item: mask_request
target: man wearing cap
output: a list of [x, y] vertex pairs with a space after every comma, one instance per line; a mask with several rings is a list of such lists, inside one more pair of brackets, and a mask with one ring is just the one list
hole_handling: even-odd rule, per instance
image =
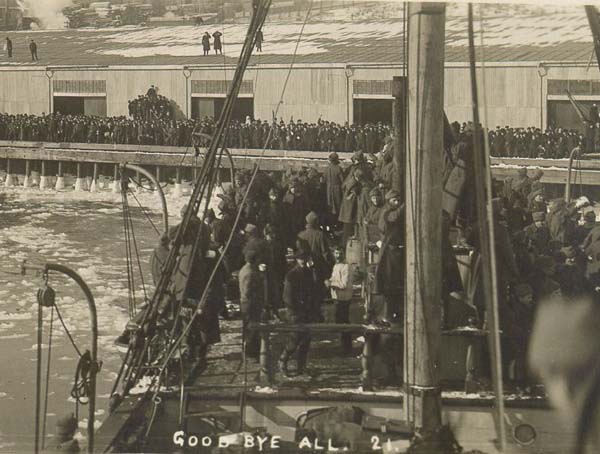
[[547, 221], [551, 237], [551, 239], [559, 242], [563, 246], [569, 245], [573, 238], [573, 234], [576, 226], [572, 219], [573, 215], [585, 203], [581, 202], [571, 203], [567, 204], [564, 199], [555, 199], [548, 212]]
[[284, 217], [287, 224], [286, 233], [287, 247], [294, 247], [297, 234], [304, 229], [305, 217], [309, 210], [307, 201], [305, 197], [303, 185], [298, 178], [292, 178], [290, 181], [288, 190], [283, 199]]
[[[308, 323], [315, 320], [320, 309], [316, 303], [316, 295], [315, 282], [312, 270], [307, 265], [309, 258], [305, 251], [299, 250], [294, 257], [297, 263], [286, 275], [284, 281], [283, 301], [291, 323], [297, 324]], [[311, 340], [310, 332], [293, 332], [289, 336], [286, 344], [278, 362], [279, 369], [284, 375], [288, 375], [288, 361], [297, 350], [297, 374], [304, 374]]]
[[329, 216], [334, 221], [330, 224], [336, 224], [342, 201], [343, 193], [342, 186], [344, 182], [344, 176], [343, 171], [339, 163], [339, 158], [338, 153], [334, 152], [329, 155], [329, 164], [325, 174], [325, 178], [327, 190], [327, 203], [329, 212]]
[[282, 239], [278, 235], [271, 225], [267, 224], [264, 229], [263, 233], [265, 238], [267, 253], [267, 277], [268, 289], [266, 297], [267, 303], [271, 308], [279, 309], [282, 305], [283, 282], [287, 268], [286, 247]]
[[553, 406], [561, 411], [566, 422], [574, 425], [576, 434], [575, 445], [570, 451], [579, 454], [590, 454], [600, 452], [600, 363], [597, 359], [600, 355], [600, 337], [598, 329], [600, 325], [600, 309], [597, 304], [585, 299], [567, 302], [556, 299], [541, 306], [538, 310], [529, 347], [529, 365], [542, 378], [547, 393]]
[[596, 216], [595, 211], [591, 210], [584, 214], [584, 225], [578, 225], [575, 229], [573, 241], [576, 246], [579, 246], [583, 244], [585, 240], [596, 225]]
[[306, 217], [306, 225], [304, 230], [298, 234], [298, 239], [305, 243], [307, 247], [306, 249], [313, 261], [316, 275], [317, 288], [319, 288], [319, 299], [324, 296], [322, 284], [327, 277], [329, 277], [333, 263], [326, 234], [319, 228], [317, 214], [312, 210]]
[[536, 212], [532, 214], [533, 223], [524, 228], [525, 236], [529, 251], [534, 255], [546, 254], [550, 252], [549, 245], [551, 239], [549, 230], [545, 223], [546, 216], [545, 212]]
[[282, 241], [285, 236], [286, 228], [283, 207], [280, 190], [276, 187], [269, 188], [268, 197], [268, 203], [263, 204], [260, 216], [259, 215], [260, 223], [264, 228], [266, 225], [270, 225], [270, 227], [278, 239]]
[[[403, 324], [404, 306], [404, 282], [402, 278], [405, 273], [404, 224], [404, 206], [401, 202], [401, 194], [395, 190], [391, 189], [385, 195], [386, 204], [379, 220], [379, 229], [382, 233], [384, 239], [380, 244], [380, 258], [377, 264], [375, 273], [374, 294], [383, 295], [383, 306], [380, 313], [367, 314], [368, 318], [377, 319], [389, 323], [394, 326]], [[400, 363], [401, 355], [397, 352], [401, 351], [401, 344], [397, 337], [386, 335], [381, 335], [379, 352], [399, 361], [388, 361], [387, 382], [395, 385], [402, 375]], [[368, 387], [370, 379], [363, 369], [363, 385]], [[365, 348], [371, 347], [365, 344]]]
[[254, 250], [257, 255], [258, 264], [267, 264], [267, 245], [265, 240], [260, 237], [260, 233], [256, 225], [252, 224], [247, 224], [244, 229], [243, 233], [245, 237], [245, 244], [242, 252], [244, 257], [247, 250]]
[[260, 322], [265, 300], [264, 289], [265, 289], [263, 273], [259, 269], [259, 254], [257, 249], [252, 247], [244, 249], [244, 254], [245, 264], [242, 268], [239, 273], [240, 307], [244, 324], [245, 348], [246, 356], [258, 361], [260, 352], [260, 336], [258, 331], [251, 331], [247, 329], [247, 324], [253, 322]]
[[533, 324], [535, 305], [533, 298], [533, 291], [530, 285], [525, 282], [514, 287], [513, 297], [509, 302], [509, 304], [505, 304], [500, 307], [501, 328], [504, 334], [502, 338], [503, 342], [503, 363], [503, 370], [509, 379], [518, 383], [522, 384], [527, 381], [528, 376], [527, 369], [527, 347], [531, 330]]
[[365, 221], [366, 225], [369, 244], [374, 244], [383, 239], [383, 235], [379, 229], [379, 220], [381, 217], [384, 207], [384, 199], [382, 194], [382, 190], [378, 187], [373, 187], [369, 193], [370, 199], [370, 204]]
[[[234, 228], [236, 215], [233, 203], [228, 199], [224, 199], [219, 202], [218, 208], [221, 213], [222, 217], [214, 222], [212, 238], [215, 243], [221, 248], [225, 247]], [[242, 253], [243, 244], [241, 236], [237, 230], [233, 234], [232, 239], [225, 254], [224, 259], [228, 271], [232, 273], [239, 270], [243, 266]]]
[[364, 173], [361, 169], [357, 168], [351, 170], [342, 187], [343, 192], [343, 196], [338, 219], [344, 225], [342, 244], [345, 245], [349, 239], [355, 236], [356, 231], [358, 200], [360, 196], [362, 188], [361, 182], [364, 177]]

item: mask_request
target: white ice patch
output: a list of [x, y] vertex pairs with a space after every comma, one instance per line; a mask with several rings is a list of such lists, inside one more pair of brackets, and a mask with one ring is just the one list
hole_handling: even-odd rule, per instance
[[15, 312], [10, 313], [5, 311], [0, 311], [0, 321], [5, 321], [24, 320], [28, 320], [32, 319], [32, 315], [30, 313], [20, 312], [17, 313]]

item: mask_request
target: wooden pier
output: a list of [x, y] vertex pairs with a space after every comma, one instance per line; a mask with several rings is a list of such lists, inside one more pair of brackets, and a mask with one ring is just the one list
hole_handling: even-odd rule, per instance
[[[191, 169], [201, 165], [205, 151], [202, 147], [198, 152], [192, 147], [180, 147], [145, 145], [99, 144], [21, 142], [0, 141], [0, 164], [7, 174], [27, 174], [36, 168], [41, 169], [41, 165], [32, 166], [32, 163], [54, 163], [45, 165], [48, 174], [59, 176], [67, 172], [77, 164], [81, 175], [81, 164], [98, 164], [102, 166], [95, 171], [107, 175], [113, 175], [112, 166], [107, 168], [107, 164], [117, 165], [126, 163], [159, 168], [165, 168], [164, 177], [168, 178], [172, 169]], [[264, 171], [276, 172], [285, 171], [288, 167], [299, 168], [306, 166], [324, 169], [327, 165], [329, 152], [313, 151], [271, 150], [247, 149], [230, 149], [234, 169], [251, 169], [257, 162]], [[561, 185], [567, 182], [568, 159], [493, 158], [492, 159], [493, 176], [501, 180], [507, 177], [516, 176], [517, 167], [527, 167], [532, 171], [538, 168], [543, 169], [542, 183]], [[589, 186], [600, 186], [600, 159], [584, 159], [575, 161], [573, 178], [575, 184]], [[350, 159], [352, 153], [338, 153], [342, 161]], [[229, 159], [223, 159], [223, 166], [227, 171], [231, 165]]]

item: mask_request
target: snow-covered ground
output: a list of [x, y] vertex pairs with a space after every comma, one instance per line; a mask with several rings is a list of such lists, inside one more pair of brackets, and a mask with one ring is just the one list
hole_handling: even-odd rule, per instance
[[[130, 27], [53, 31], [46, 30], [15, 32], [16, 41], [35, 36], [40, 44], [42, 55], [52, 52], [55, 45], [68, 50], [75, 46], [79, 48], [81, 54], [89, 56], [131, 58], [158, 57], [199, 57], [201, 48], [201, 36], [207, 31], [212, 34], [216, 30], [223, 32], [224, 56], [238, 58], [247, 30], [247, 22], [196, 26]], [[369, 47], [379, 51], [393, 45], [401, 46], [403, 30], [403, 4], [398, 2], [349, 3], [340, 1], [340, 7], [320, 10], [319, 5], [315, 4], [303, 32], [297, 52], [299, 56], [309, 56], [343, 51], [351, 57], [353, 49]], [[485, 46], [507, 48], [519, 48], [533, 46], [551, 49], [555, 45], [569, 43], [589, 43], [591, 52], [592, 38], [583, 7], [578, 5], [516, 5], [485, 4], [475, 7], [476, 31], [479, 35], [480, 22], [483, 18], [483, 37]], [[282, 56], [294, 53], [306, 12], [300, 12], [288, 18], [277, 15], [268, 18], [264, 28], [263, 55]], [[463, 3], [450, 3], [446, 13], [446, 41], [448, 47], [463, 48], [467, 47], [467, 6]], [[48, 55], [52, 60], [59, 57]]]

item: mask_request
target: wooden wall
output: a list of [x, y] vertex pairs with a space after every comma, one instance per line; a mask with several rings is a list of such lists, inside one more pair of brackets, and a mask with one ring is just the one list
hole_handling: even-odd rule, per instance
[[[352, 80], [385, 80], [401, 74], [400, 67], [354, 66], [348, 70], [342, 65], [298, 65], [292, 72], [278, 115], [287, 121], [292, 117], [313, 122], [320, 117], [341, 123], [353, 119]], [[549, 67], [548, 77], [541, 79], [535, 66], [490, 66], [486, 70], [489, 125], [534, 126], [545, 125], [546, 78], [600, 78], [595, 67], [588, 71], [584, 68]], [[191, 90], [188, 84], [186, 100], [186, 79], [181, 67], [147, 68], [118, 67], [107, 69], [73, 70], [55, 70], [53, 78], [59, 80], [106, 80], [107, 98], [107, 116], [128, 115], [128, 101], [146, 92], [152, 83], [159, 88], [159, 93], [173, 100], [176, 104], [181, 115], [185, 115], [190, 104]], [[43, 68], [33, 69], [1, 68], [0, 73], [0, 111], [14, 113], [40, 113], [49, 111], [48, 79]], [[254, 113], [257, 118], [270, 119], [277, 106], [288, 70], [286, 66], [263, 65], [260, 70], [249, 68], [244, 78], [254, 81]], [[445, 71], [445, 86], [444, 105], [450, 121], [468, 121], [472, 118], [469, 70], [465, 65], [448, 64]], [[204, 67], [191, 70], [190, 80], [215, 80], [233, 77], [234, 68]], [[481, 86], [481, 71], [478, 79]]]
[[[497, 126], [542, 126], [541, 107], [540, 78], [535, 67], [485, 67], [486, 97], [488, 125], [491, 129]], [[444, 103], [449, 120], [462, 122], [472, 119], [472, 107], [469, 68], [462, 68], [451, 67], [445, 69], [445, 98]], [[483, 122], [483, 81], [481, 68], [477, 72], [480, 107], [480, 116]]]
[[[292, 70], [277, 117], [288, 121], [292, 115], [295, 121], [299, 119], [310, 122], [316, 122], [319, 117], [328, 120], [343, 123], [348, 120], [347, 101], [348, 97], [346, 77], [343, 68], [326, 69], [322, 68], [303, 68]], [[258, 118], [271, 120], [272, 112], [276, 111], [288, 71], [280, 68], [261, 70], [255, 79], [255, 93], [254, 102], [255, 116]]]
[[20, 70], [0, 71], [0, 112], [4, 112], [12, 114], [35, 114], [48, 113], [50, 110], [49, 95], [49, 83], [44, 71], [36, 70]]

